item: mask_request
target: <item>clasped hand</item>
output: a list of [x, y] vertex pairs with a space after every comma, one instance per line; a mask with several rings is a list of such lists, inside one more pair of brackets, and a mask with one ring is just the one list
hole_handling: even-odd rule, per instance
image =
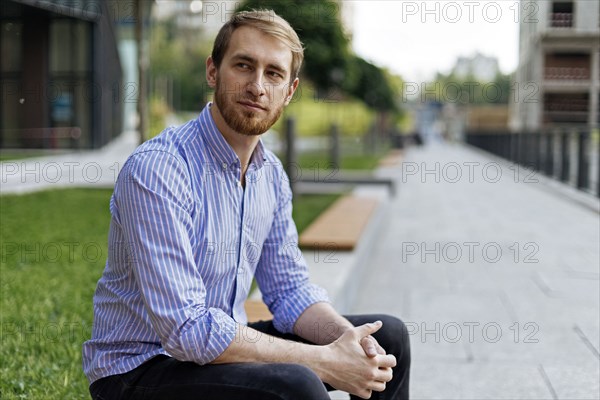
[[331, 353], [333, 368], [329, 370], [329, 375], [325, 381], [334, 387], [365, 399], [371, 398], [372, 391], [385, 391], [386, 384], [392, 379], [392, 368], [396, 366], [396, 358], [390, 354], [386, 354], [384, 350], [371, 335], [382, 327], [382, 322], [378, 321], [349, 329], [334, 342], [328, 345]]

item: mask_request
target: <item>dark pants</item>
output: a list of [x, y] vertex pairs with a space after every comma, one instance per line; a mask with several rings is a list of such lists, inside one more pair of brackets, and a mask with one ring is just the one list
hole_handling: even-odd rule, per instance
[[[316, 374], [308, 368], [297, 364], [276, 364], [252, 363], [212, 364], [202, 366], [192, 362], [182, 362], [160, 354], [135, 369], [124, 374], [111, 376], [98, 380], [91, 385], [90, 390], [93, 400], [117, 400], [121, 399], [136, 400], [165, 399], [192, 400], [322, 400], [329, 399], [327, 391], [334, 389], [323, 384]], [[398, 364], [393, 370], [393, 379], [387, 385], [383, 393], [373, 392], [372, 399], [383, 399], [396, 400], [409, 398], [409, 382], [410, 350], [408, 332], [403, 322], [396, 318], [385, 315], [361, 315], [345, 317], [356, 326], [379, 320], [383, 321], [383, 327], [373, 335], [387, 353], [395, 355]], [[252, 328], [267, 334], [291, 340], [304, 341], [299, 337], [278, 332], [270, 321], [263, 321], [249, 324]]]

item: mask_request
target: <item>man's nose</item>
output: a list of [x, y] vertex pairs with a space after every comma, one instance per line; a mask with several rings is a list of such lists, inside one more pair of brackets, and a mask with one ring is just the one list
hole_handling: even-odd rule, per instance
[[262, 72], [257, 71], [253, 76], [250, 82], [249, 81], [246, 87], [246, 90], [256, 97], [262, 97], [266, 92]]

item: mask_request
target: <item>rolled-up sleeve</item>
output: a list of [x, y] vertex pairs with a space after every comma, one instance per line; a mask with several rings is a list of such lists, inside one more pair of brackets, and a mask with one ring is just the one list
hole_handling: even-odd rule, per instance
[[284, 333], [292, 333], [294, 325], [300, 315], [311, 305], [318, 302], [330, 302], [325, 290], [317, 285], [310, 283], [307, 264], [298, 247], [298, 235], [296, 226], [292, 218], [292, 195], [289, 185], [289, 181], [285, 179], [280, 179], [279, 196], [272, 226], [268, 236], [263, 245], [261, 256], [257, 265], [256, 278], [265, 303], [273, 315], [273, 322], [276, 329]]
[[124, 166], [115, 189], [114, 204], [125, 240], [129, 244], [132, 259], [131, 270], [153, 329], [159, 338], [165, 351], [178, 360], [205, 364], [214, 360], [228, 347], [235, 337], [237, 323], [220, 309], [205, 307], [206, 289], [195, 262], [192, 246], [193, 228], [192, 215], [195, 206], [192, 194], [190, 174], [184, 162], [175, 155], [162, 151], [148, 151], [133, 155]]

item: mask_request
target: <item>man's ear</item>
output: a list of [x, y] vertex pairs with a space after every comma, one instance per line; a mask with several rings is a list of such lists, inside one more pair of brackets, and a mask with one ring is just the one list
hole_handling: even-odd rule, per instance
[[287, 86], [287, 94], [286, 99], [284, 104], [286, 106], [290, 103], [295, 92], [299, 84], [299, 78], [295, 78], [293, 82]]
[[217, 75], [218, 71], [216, 66], [211, 56], [209, 56], [206, 61], [206, 79], [209, 87], [214, 89], [216, 86]]

